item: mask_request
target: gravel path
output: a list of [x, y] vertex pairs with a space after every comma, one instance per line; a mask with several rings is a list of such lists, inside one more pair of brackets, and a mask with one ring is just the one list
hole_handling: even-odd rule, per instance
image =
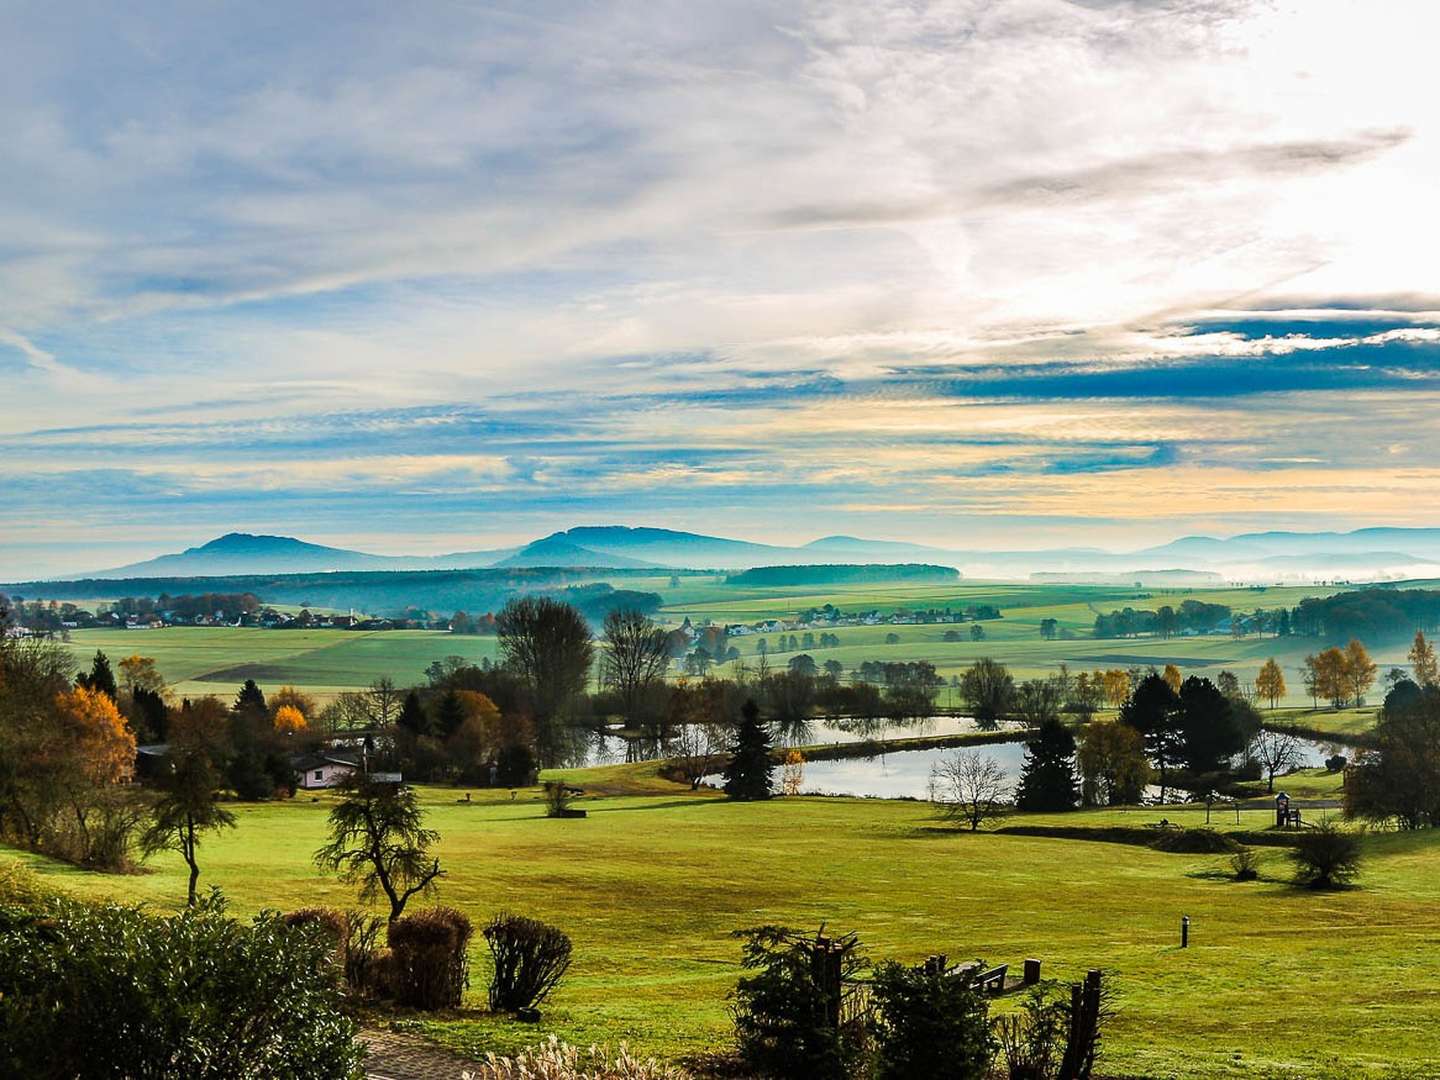
[[447, 1051], [420, 1037], [373, 1029], [362, 1031], [361, 1038], [369, 1050], [366, 1062], [367, 1080], [460, 1080], [467, 1073], [476, 1069], [476, 1063]]

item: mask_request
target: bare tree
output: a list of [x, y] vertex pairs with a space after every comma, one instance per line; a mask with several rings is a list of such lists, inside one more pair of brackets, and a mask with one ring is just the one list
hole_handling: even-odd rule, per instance
[[729, 734], [719, 726], [706, 723], [687, 723], [679, 727], [677, 736], [671, 745], [672, 760], [679, 773], [690, 783], [692, 790], [696, 790], [705, 776], [717, 773], [726, 761], [730, 742]]
[[932, 769], [930, 781], [931, 799], [948, 819], [967, 823], [973, 832], [986, 820], [1004, 813], [1004, 797], [1007, 791], [1006, 775], [995, 758], [974, 750], [962, 750], [939, 761]]
[[405, 695], [397, 689], [391, 677], [385, 676], [374, 680], [363, 696], [367, 718], [370, 726], [374, 728], [389, 728], [398, 717]]
[[1253, 739], [1249, 748], [1250, 756], [1256, 760], [1266, 772], [1268, 791], [1273, 793], [1275, 776], [1296, 767], [1303, 761], [1303, 749], [1300, 740], [1290, 733], [1263, 729]]
[[612, 610], [604, 620], [602, 639], [605, 648], [601, 665], [601, 684], [619, 695], [626, 725], [635, 726], [656, 685], [662, 681], [669, 662], [667, 634], [652, 620], [635, 609]]

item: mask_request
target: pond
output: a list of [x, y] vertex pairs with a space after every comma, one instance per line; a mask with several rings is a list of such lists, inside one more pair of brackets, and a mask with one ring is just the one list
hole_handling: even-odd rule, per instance
[[[946, 715], [918, 718], [911, 721], [851, 718], [814, 720], [770, 725], [772, 742], [779, 747], [847, 744], [866, 741], [968, 733], [981, 730], [972, 717]], [[563, 767], [576, 768], [644, 761], [667, 756], [669, 745], [658, 740], [623, 736], [615, 729], [600, 731], [582, 729], [574, 732], [562, 758]], [[1018, 724], [1005, 723], [1001, 727], [1019, 728]]]
[[[952, 748], [897, 751], [882, 755], [827, 761], [809, 761], [789, 767], [797, 794], [847, 795], [860, 797], [928, 799], [931, 771], [938, 762], [956, 751]], [[1025, 743], [1018, 741], [977, 746], [971, 749], [993, 758], [1006, 775], [1010, 797], [1019, 778], [1025, 753]], [[1337, 751], [1349, 757], [1349, 748], [1302, 739], [1305, 769], [1323, 767], [1325, 760]], [[1168, 801], [1184, 801], [1190, 794], [1172, 787], [1167, 791]], [[1159, 785], [1153, 785], [1145, 791], [1147, 800], [1159, 801]], [[784, 783], [783, 770], [776, 769], [775, 787], [778, 792]], [[705, 782], [718, 785], [721, 778], [712, 775]]]

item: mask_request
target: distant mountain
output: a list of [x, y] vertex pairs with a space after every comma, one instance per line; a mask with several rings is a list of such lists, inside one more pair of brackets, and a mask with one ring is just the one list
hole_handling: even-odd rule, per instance
[[536, 541], [496, 563], [496, 567], [575, 567], [598, 568], [658, 568], [659, 564], [608, 552], [595, 551], [571, 542], [564, 534], [555, 534]]
[[804, 550], [853, 554], [945, 554], [941, 549], [909, 542], [873, 540], [841, 535], [820, 538], [803, 545]]
[[379, 570], [465, 569], [489, 567], [514, 550], [481, 551], [438, 556], [386, 556], [304, 542], [292, 537], [230, 533], [196, 547], [133, 564], [83, 575], [70, 575], [71, 580], [83, 577], [104, 579], [219, 576], [260, 573], [265, 574]]

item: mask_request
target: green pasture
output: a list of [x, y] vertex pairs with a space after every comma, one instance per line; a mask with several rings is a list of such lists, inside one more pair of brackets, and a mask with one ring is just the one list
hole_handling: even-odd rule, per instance
[[368, 686], [376, 678], [387, 676], [402, 686], [424, 681], [424, 670], [432, 661], [457, 654], [473, 661], [496, 655], [496, 638], [427, 631], [274, 630], [222, 627], [174, 627], [156, 630], [83, 630], [73, 632], [68, 644], [79, 665], [88, 665], [96, 649], [106, 652], [113, 664], [127, 655], [138, 654], [154, 658], [162, 674], [177, 695], [229, 694], [247, 678], [252, 678], [267, 692], [289, 683], [321, 695]]
[[[934, 952], [1014, 965], [1039, 957], [1046, 976], [1066, 981], [1101, 966], [1117, 994], [1118, 1015], [1106, 1033], [1104, 1072], [1116, 1076], [1326, 1078], [1435, 1076], [1435, 1031], [1440, 1011], [1440, 835], [1375, 834], [1364, 839], [1369, 861], [1358, 888], [1321, 895], [1292, 888], [1282, 848], [1262, 847], [1262, 880], [1241, 885], [1226, 878], [1226, 857], [1165, 854], [1140, 846], [1081, 839], [954, 831], [914, 802], [813, 798], [734, 803], [660, 780], [650, 764], [567, 774], [593, 791], [585, 820], [547, 820], [536, 791], [480, 793], [467, 805], [457, 789], [421, 789], [448, 873], [438, 898], [480, 921], [505, 908], [561, 925], [575, 940], [575, 966], [538, 1025], [520, 1025], [481, 1013], [487, 968], [483, 942], [476, 945], [467, 1011], [418, 1026], [453, 1046], [477, 1053], [532, 1043], [553, 1033], [577, 1043], [625, 1041], [642, 1053], [674, 1058], [721, 1044], [727, 1037], [726, 997], [740, 973], [735, 929], [764, 923], [858, 931], [872, 954], [914, 961]], [[202, 886], [221, 886], [238, 910], [354, 904], [353, 891], [314, 871], [309, 858], [323, 838], [330, 795], [236, 807], [238, 829], [204, 841]], [[62, 886], [86, 896], [112, 895], [170, 909], [185, 895], [181, 863], [165, 856], [140, 875], [108, 878], [21, 855]], [[1147, 809], [1013, 817], [1006, 824], [1093, 826], [1150, 824], [1161, 812]], [[1169, 820], [1200, 825], [1204, 810], [1164, 808]], [[1269, 811], [1245, 811], [1240, 829], [1264, 829]], [[1192, 918], [1190, 949], [1177, 947], [1180, 916]], [[1234, 813], [1215, 810], [1215, 827], [1234, 830]]]

